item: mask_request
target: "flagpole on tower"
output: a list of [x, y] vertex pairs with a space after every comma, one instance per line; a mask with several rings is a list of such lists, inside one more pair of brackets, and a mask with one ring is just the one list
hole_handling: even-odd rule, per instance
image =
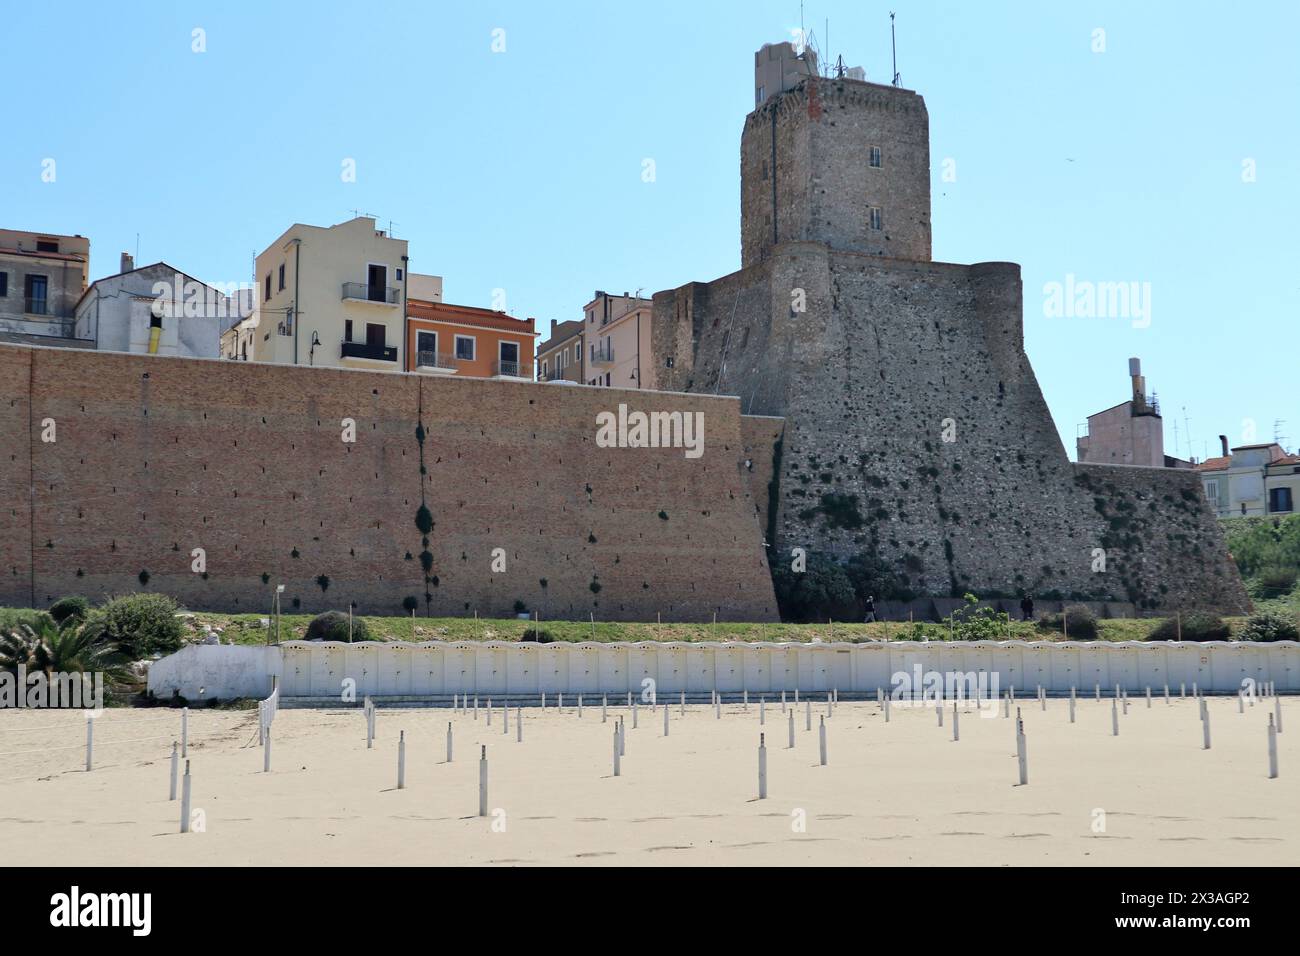
[[897, 69], [896, 43], [895, 22], [895, 13], [890, 11], [891, 29], [891, 46], [893, 57], [893, 78], [892, 85], [896, 87], [901, 87], [901, 77]]

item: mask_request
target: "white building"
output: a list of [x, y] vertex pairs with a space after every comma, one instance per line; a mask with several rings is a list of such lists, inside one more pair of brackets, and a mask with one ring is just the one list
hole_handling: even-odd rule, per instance
[[75, 313], [75, 337], [91, 341], [94, 348], [102, 350], [187, 357], [216, 358], [221, 355], [221, 337], [228, 328], [248, 315], [251, 294], [228, 296], [225, 291], [202, 282], [164, 262], [135, 269], [131, 256], [122, 254], [121, 273], [94, 281], [77, 302]]
[[[374, 217], [362, 216], [327, 228], [295, 223], [256, 257], [259, 322], [253, 338], [250, 361], [401, 371], [405, 366], [406, 303], [408, 295], [408, 248], [406, 240], [395, 239], [376, 227]], [[425, 276], [422, 292], [441, 296], [440, 279]]]
[[1292, 514], [1300, 500], [1300, 455], [1289, 454], [1277, 443], [1249, 445], [1228, 449], [1226, 437], [1220, 436], [1224, 455], [1209, 459], [1197, 466], [1209, 503], [1220, 518]]

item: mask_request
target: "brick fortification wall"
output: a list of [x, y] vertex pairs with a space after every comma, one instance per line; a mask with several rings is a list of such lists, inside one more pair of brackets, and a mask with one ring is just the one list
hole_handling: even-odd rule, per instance
[[[421, 502], [421, 450], [416, 423], [423, 421], [424, 492], [435, 524], [430, 536], [432, 614], [510, 615], [517, 598], [546, 618], [651, 619], [773, 619], [775, 610], [735, 399], [42, 349], [0, 345], [0, 430], [5, 438], [0, 470], [0, 604], [43, 606], [65, 594], [103, 596], [147, 589], [170, 594], [192, 609], [266, 613], [276, 583], [284, 583], [283, 608], [315, 612], [356, 602], [359, 613], [402, 613], [403, 598], [415, 595], [426, 612], [421, 536], [414, 519]], [[601, 448], [596, 445], [596, 414], [615, 410], [622, 401], [632, 410], [704, 412], [704, 455], [688, 460], [681, 448]], [[191, 570], [195, 547], [205, 550], [207, 577]], [[342, 441], [344, 417], [356, 420], [356, 442]], [[505, 549], [505, 572], [491, 570], [495, 548]], [[54, 442], [41, 441], [45, 419], [54, 419]]]

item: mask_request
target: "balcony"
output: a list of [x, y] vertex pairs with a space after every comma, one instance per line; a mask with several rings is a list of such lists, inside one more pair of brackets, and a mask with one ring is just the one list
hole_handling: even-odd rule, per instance
[[342, 300], [371, 302], [379, 304], [397, 306], [400, 300], [400, 290], [395, 287], [390, 287], [361, 283], [349, 282], [342, 285]]
[[600, 345], [592, 345], [590, 348], [590, 363], [594, 366], [605, 366], [614, 364], [614, 351], [611, 344], [608, 341]]
[[391, 362], [397, 362], [397, 347], [390, 347], [380, 344], [357, 343], [345, 341], [342, 343], [341, 358], [352, 358]]
[[417, 352], [416, 368], [420, 371], [430, 372], [436, 374], [455, 374], [458, 370], [458, 363], [454, 356], [449, 354], [423, 350]]
[[494, 377], [520, 378], [531, 381], [531, 366], [518, 362], [498, 360], [493, 362], [493, 373]]

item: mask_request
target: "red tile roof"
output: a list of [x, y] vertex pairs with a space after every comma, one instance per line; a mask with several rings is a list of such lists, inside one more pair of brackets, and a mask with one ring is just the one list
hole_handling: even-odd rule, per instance
[[416, 320], [439, 321], [489, 328], [519, 334], [535, 335], [533, 319], [519, 319], [508, 316], [503, 312], [411, 298], [407, 303], [407, 312], [409, 317]]

